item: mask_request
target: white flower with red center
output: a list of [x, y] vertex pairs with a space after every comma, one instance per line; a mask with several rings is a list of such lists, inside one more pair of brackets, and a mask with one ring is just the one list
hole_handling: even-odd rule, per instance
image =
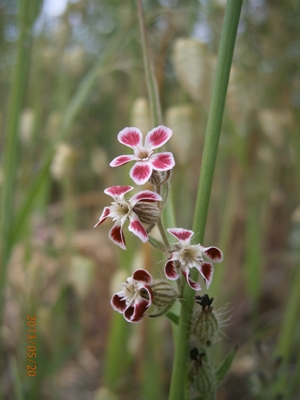
[[125, 194], [134, 188], [131, 186], [113, 186], [104, 190], [104, 193], [111, 196], [114, 200], [109, 207], [105, 207], [97, 223], [94, 227], [96, 227], [103, 223], [109, 216], [115, 223], [109, 233], [109, 238], [116, 244], [125, 250], [126, 246], [123, 230], [123, 226], [126, 220], [129, 219], [129, 230], [142, 240], [144, 242], [148, 242], [148, 235], [146, 231], [134, 210], [135, 205], [140, 202], [157, 202], [162, 200], [162, 197], [156, 193], [148, 190], [142, 191], [134, 195], [128, 200], [124, 199]]
[[204, 261], [204, 255], [209, 261], [216, 262], [221, 262], [223, 259], [223, 253], [216, 247], [204, 247], [199, 244], [193, 245], [190, 243], [194, 232], [190, 230], [186, 230], [181, 228], [173, 228], [171, 229], [167, 229], [169, 233], [178, 239], [178, 243], [173, 246], [170, 257], [165, 266], [165, 273], [168, 278], [172, 280], [177, 280], [180, 275], [177, 269], [180, 269], [190, 287], [195, 290], [201, 290], [201, 285], [190, 278], [190, 269], [195, 268], [200, 272], [208, 288], [212, 280], [213, 274], [213, 265], [209, 262]]
[[145, 145], [142, 145], [142, 133], [138, 128], [132, 127], [128, 127], [122, 130], [118, 135], [118, 141], [134, 150], [134, 155], [123, 155], [115, 158], [109, 165], [113, 167], [117, 167], [132, 161], [137, 161], [130, 171], [130, 176], [136, 184], [141, 185], [145, 184], [151, 176], [153, 170], [162, 171], [166, 171], [172, 169], [175, 164], [173, 154], [169, 152], [158, 153], [154, 154], [154, 149], [158, 148], [167, 142], [172, 135], [172, 130], [165, 126], [158, 126], [150, 131], [146, 136], [145, 141]]
[[132, 277], [127, 278], [126, 282], [121, 285], [121, 291], [113, 295], [111, 302], [112, 307], [117, 311], [122, 314], [127, 321], [136, 323], [141, 321], [147, 310], [152, 303], [153, 299], [153, 294], [150, 286], [153, 280], [150, 274], [145, 270], [139, 269], [133, 272]]

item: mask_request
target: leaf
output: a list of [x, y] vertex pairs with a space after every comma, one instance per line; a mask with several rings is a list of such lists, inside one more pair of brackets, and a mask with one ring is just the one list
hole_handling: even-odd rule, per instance
[[216, 383], [218, 386], [223, 379], [225, 375], [229, 369], [236, 354], [238, 347], [237, 345], [226, 357], [223, 361], [222, 363], [217, 370], [215, 375], [216, 379]]
[[174, 324], [178, 325], [179, 321], [179, 316], [171, 312], [169, 312], [166, 314], [167, 318], [169, 318]]

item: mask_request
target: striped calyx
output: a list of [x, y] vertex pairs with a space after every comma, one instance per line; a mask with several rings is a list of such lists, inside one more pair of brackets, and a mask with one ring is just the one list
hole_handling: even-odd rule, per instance
[[154, 225], [158, 222], [161, 213], [159, 209], [156, 205], [155, 203], [143, 202], [139, 202], [134, 206], [133, 210], [138, 217], [141, 222], [145, 224]]
[[195, 296], [196, 302], [201, 306], [200, 310], [199, 307], [194, 313], [192, 320], [192, 325], [191, 332], [199, 344], [207, 346], [211, 346], [218, 338], [220, 329], [220, 322], [217, 313], [214, 312], [212, 306], [213, 298], [210, 299], [208, 295], [202, 296]]
[[159, 308], [165, 308], [172, 305], [178, 298], [179, 294], [177, 290], [167, 281], [163, 280], [156, 280], [151, 284], [151, 289], [153, 294], [153, 298], [152, 303], [155, 306]]
[[189, 371], [188, 376], [191, 389], [202, 396], [206, 398], [211, 398], [209, 397], [213, 392], [214, 388], [216, 384], [215, 381], [215, 372], [213, 367], [207, 362], [205, 353], [199, 353], [197, 349], [195, 348], [190, 351], [190, 360]]
[[154, 186], [157, 187], [158, 187], [166, 183], [170, 179], [172, 174], [172, 170], [162, 171], [157, 171], [153, 170], [151, 177], [149, 179], [149, 183]]

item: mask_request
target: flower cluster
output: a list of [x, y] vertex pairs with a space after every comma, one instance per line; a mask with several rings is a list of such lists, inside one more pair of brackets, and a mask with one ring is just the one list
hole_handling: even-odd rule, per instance
[[[141, 131], [134, 127], [128, 127], [122, 130], [118, 135], [119, 142], [133, 149], [134, 155], [124, 155], [117, 157], [109, 164], [113, 167], [117, 167], [132, 161], [136, 161], [130, 172], [130, 177], [138, 186], [147, 183], [153, 186], [154, 191], [146, 190], [140, 191], [127, 200], [124, 195], [135, 188], [131, 186], [112, 186], [105, 189], [104, 193], [112, 197], [113, 201], [110, 206], [105, 207], [95, 227], [103, 223], [107, 218], [111, 218], [115, 223], [109, 232], [109, 238], [122, 249], [126, 250], [126, 244], [123, 229], [125, 222], [129, 221], [128, 230], [138, 237], [144, 243], [149, 240], [149, 234], [152, 229], [160, 220], [162, 210], [167, 199], [159, 194], [169, 190], [161, 191], [161, 186], [168, 185], [172, 170], [175, 165], [173, 154], [169, 152], [154, 153], [154, 151], [166, 143], [172, 136], [172, 130], [165, 126], [159, 126], [148, 132], [143, 146]], [[112, 307], [123, 315], [128, 322], [139, 322], [144, 316], [152, 304], [156, 308], [156, 313], [150, 316], [158, 316], [167, 311], [180, 296], [182, 289], [181, 279], [178, 283], [178, 290], [166, 280], [154, 280], [147, 270], [137, 269], [121, 286], [121, 291], [113, 295], [111, 302]], [[168, 232], [177, 239], [176, 243], [166, 246], [160, 245], [169, 256], [164, 268], [165, 276], [172, 281], [178, 280], [181, 272], [189, 286], [196, 291], [201, 289], [201, 285], [190, 277], [190, 270], [195, 268], [200, 272], [208, 289], [213, 276], [213, 262], [221, 262], [223, 258], [222, 252], [216, 247], [205, 247], [200, 244], [192, 244], [191, 239], [195, 232], [181, 228], [169, 228]], [[159, 228], [163, 229], [160, 223]]]

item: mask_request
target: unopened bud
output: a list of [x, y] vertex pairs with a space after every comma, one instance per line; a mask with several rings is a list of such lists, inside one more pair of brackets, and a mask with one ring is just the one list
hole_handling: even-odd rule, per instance
[[195, 296], [196, 302], [202, 307], [194, 313], [192, 320], [192, 328], [191, 332], [199, 344], [209, 346], [217, 340], [219, 336], [220, 327], [220, 323], [218, 314], [214, 312], [212, 306], [213, 298], [210, 299], [208, 295], [202, 296]]
[[159, 209], [156, 205], [156, 204], [148, 202], [139, 202], [134, 206], [133, 210], [136, 214], [142, 223], [148, 224], [152, 226], [153, 226], [158, 222], [161, 213]]
[[158, 187], [167, 182], [170, 178], [172, 174], [172, 170], [162, 171], [153, 170], [151, 177], [149, 179], [149, 183], [154, 186], [157, 187]]
[[151, 286], [151, 287], [153, 294], [153, 300], [152, 304], [158, 307], [166, 307], [172, 305], [178, 299], [179, 295], [178, 291], [167, 281], [163, 280], [156, 280]]
[[213, 367], [205, 360], [206, 358], [205, 353], [199, 354], [198, 350], [195, 348], [190, 351], [190, 360], [191, 358], [189, 369], [189, 380], [191, 388], [197, 392], [200, 393], [202, 397], [208, 398], [208, 395], [211, 395], [214, 389], [215, 385], [215, 373]]
[[166, 313], [172, 306], [179, 297], [179, 293], [168, 281], [162, 280], [155, 280], [151, 285], [151, 289], [153, 294], [152, 305], [156, 307], [155, 311], [148, 316], [152, 317], [157, 317], [162, 315]]

